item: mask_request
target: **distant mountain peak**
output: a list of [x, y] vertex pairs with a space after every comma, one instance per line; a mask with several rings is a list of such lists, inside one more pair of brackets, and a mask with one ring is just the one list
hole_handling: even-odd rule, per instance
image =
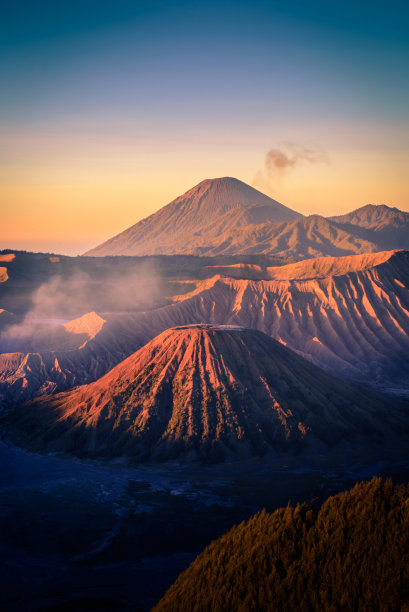
[[[232, 208], [247, 207], [255, 205], [269, 205], [274, 208], [285, 209], [283, 205], [237, 178], [231, 177], [222, 177], [218, 178], [205, 179], [164, 207], [165, 209], [169, 207], [175, 207], [183, 201], [188, 209], [194, 209], [204, 203], [210, 208], [218, 212], [224, 212]], [[294, 216], [301, 216], [294, 212]], [[161, 212], [162, 208], [157, 214]]]
[[355, 210], [355, 212], [359, 212], [367, 210], [384, 209], [390, 209], [393, 207], [390, 207], [384, 204], [375, 204], [369, 203], [362, 206]]
[[226, 176], [224, 177], [208, 178], [204, 179], [200, 182], [199, 182], [197, 186], [202, 185], [215, 185], [219, 184], [223, 185], [224, 184], [229, 185], [227, 184], [240, 185], [247, 185], [244, 182], [234, 177]]
[[376, 210], [381, 211], [385, 211], [402, 212], [397, 207], [393, 207], [385, 204], [377, 204], [369, 203], [360, 207], [354, 211], [353, 212], [357, 213], [367, 211], [374, 211]]
[[403, 218], [407, 217], [409, 220], [409, 213], [385, 204], [373, 204], [369, 203], [350, 212], [343, 215], [332, 216], [330, 219], [340, 222], [356, 222], [360, 219], [376, 219], [388, 217], [399, 217]]
[[368, 204], [343, 216], [325, 217], [315, 214], [306, 217], [266, 195], [237, 178], [227, 176], [205, 179], [153, 214], [85, 254], [95, 256], [118, 255], [222, 255], [255, 254], [276, 255], [300, 259], [319, 256], [342, 256], [370, 252], [409, 248], [409, 214], [388, 206]]
[[368, 204], [364, 206], [344, 215], [332, 217], [331, 220], [341, 226], [348, 231], [357, 231], [366, 232], [367, 237], [369, 232], [373, 233], [377, 248], [376, 250], [408, 249], [409, 245], [409, 212], [405, 212], [393, 207], [383, 204]]
[[183, 254], [202, 254], [215, 242], [223, 241], [222, 235], [227, 231], [233, 231], [240, 227], [252, 226], [263, 223], [276, 223], [296, 220], [303, 216], [247, 184], [233, 177], [219, 177], [202, 181], [153, 214], [86, 254], [95, 256], [114, 255]]

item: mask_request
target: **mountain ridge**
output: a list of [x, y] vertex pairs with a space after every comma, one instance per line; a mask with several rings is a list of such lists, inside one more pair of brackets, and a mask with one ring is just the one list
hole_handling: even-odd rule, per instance
[[409, 249], [409, 214], [384, 205], [366, 205], [345, 215], [326, 217], [315, 214], [305, 216], [288, 208], [235, 178], [225, 177], [217, 179], [206, 179], [151, 215], [87, 252], [85, 256], [128, 255], [183, 254], [212, 256], [216, 255], [261, 254], [302, 259], [323, 256], [341, 256], [395, 249]]
[[[44, 352], [0, 354], [0, 393], [15, 400], [27, 398], [47, 390], [61, 391], [77, 385], [91, 382], [148, 342], [156, 335], [171, 327], [191, 323], [233, 324], [261, 330], [317, 365], [346, 379], [357, 381], [391, 393], [407, 395], [409, 391], [409, 252], [393, 251], [389, 253], [307, 260], [279, 268], [270, 268], [263, 271], [264, 280], [232, 278], [227, 265], [225, 271], [193, 285], [192, 291], [179, 296], [172, 304], [144, 312], [124, 314], [99, 314], [106, 321], [94, 337], [75, 335], [72, 340], [80, 349], [66, 351], [62, 349]], [[88, 321], [86, 316], [83, 321], [72, 324], [79, 332], [87, 329]], [[56, 359], [60, 367], [55, 368]], [[101, 321], [93, 316], [91, 320]]]
[[392, 207], [384, 204], [367, 204], [346, 214], [333, 216], [329, 217], [329, 219], [342, 223], [349, 223], [370, 229], [371, 228], [375, 227], [379, 230], [379, 220], [384, 221], [388, 219], [394, 220], [397, 217], [405, 221], [409, 221], [409, 213], [401, 210], [396, 207]]

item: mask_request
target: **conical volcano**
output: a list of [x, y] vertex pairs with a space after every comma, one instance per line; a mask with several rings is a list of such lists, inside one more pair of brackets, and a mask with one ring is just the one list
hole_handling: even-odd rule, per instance
[[139, 459], [155, 459], [164, 460], [176, 458], [221, 460], [270, 453], [301, 452], [334, 446], [341, 441], [381, 441], [384, 432], [405, 422], [401, 405], [371, 391], [342, 382], [319, 369], [261, 332], [232, 326], [192, 325], [166, 330], [96, 382], [58, 395], [38, 398], [20, 407], [8, 416], [9, 423], [20, 439], [36, 450], [59, 450], [79, 455], [104, 456], [126, 455]]
[[214, 242], [223, 242], [222, 236], [226, 232], [241, 227], [252, 226], [268, 222], [275, 223], [294, 220], [303, 216], [232, 176], [214, 179], [206, 179], [153, 214], [104, 243], [89, 251], [86, 255], [98, 256], [115, 255], [140, 255], [189, 253], [199, 255], [208, 251], [210, 247], [214, 252]]

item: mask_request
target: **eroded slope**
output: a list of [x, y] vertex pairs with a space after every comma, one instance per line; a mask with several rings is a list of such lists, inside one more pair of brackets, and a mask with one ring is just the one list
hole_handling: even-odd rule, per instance
[[[35, 356], [21, 354], [12, 356], [0, 355], [2, 362], [0, 388], [5, 395], [26, 398], [39, 392], [43, 384], [56, 390], [66, 389], [75, 384], [90, 382], [149, 341], [156, 335], [171, 327], [191, 323], [233, 324], [260, 330], [277, 339], [321, 367], [340, 376], [369, 384], [387, 392], [407, 394], [409, 390], [409, 254], [405, 252], [388, 252], [341, 258], [327, 258], [311, 260], [280, 268], [271, 268], [255, 271], [274, 279], [264, 280], [235, 279], [220, 275], [199, 283], [193, 292], [181, 295], [176, 303], [150, 311], [119, 315], [102, 315], [105, 322], [98, 333], [91, 338], [73, 334], [82, 347], [71, 351], [41, 352]], [[27, 366], [27, 360], [40, 364], [37, 368]], [[57, 357], [60, 370], [53, 368]], [[222, 271], [231, 275], [230, 266]], [[235, 274], [240, 273], [240, 268], [235, 268]]]
[[17, 440], [35, 449], [64, 451], [79, 455], [108, 456], [126, 455], [139, 459], [202, 459], [218, 461], [228, 457], [236, 459], [256, 455], [291, 453], [318, 454], [342, 442], [362, 450], [370, 443], [379, 443], [398, 432], [403, 433], [408, 429], [404, 404], [384, 397], [366, 389], [350, 385], [327, 374], [261, 332], [233, 326], [194, 325], [175, 328], [165, 331], [96, 382], [55, 396], [38, 398], [11, 411], [6, 422]]

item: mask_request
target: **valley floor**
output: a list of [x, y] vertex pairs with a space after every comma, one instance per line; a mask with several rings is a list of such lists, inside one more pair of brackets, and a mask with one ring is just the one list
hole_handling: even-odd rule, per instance
[[274, 466], [260, 460], [241, 463], [181, 467], [177, 464], [149, 465], [133, 467], [122, 463], [93, 463], [54, 456], [29, 453], [4, 441], [0, 445], [0, 462], [3, 466], [0, 484], [0, 553], [4, 563], [0, 578], [3, 603], [10, 612], [38, 612], [42, 610], [97, 610], [101, 612], [112, 610], [149, 610], [179, 574], [209, 542], [262, 508], [271, 511], [290, 502], [305, 501], [320, 504], [326, 497], [349, 487], [356, 481], [376, 475], [391, 476], [398, 482], [409, 480], [409, 461], [377, 462], [368, 465], [310, 468], [299, 466]]

